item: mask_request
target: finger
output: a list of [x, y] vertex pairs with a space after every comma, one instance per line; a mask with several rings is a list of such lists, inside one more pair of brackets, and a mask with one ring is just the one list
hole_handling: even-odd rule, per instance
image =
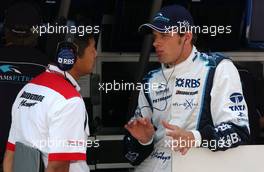
[[125, 126], [129, 127], [133, 126], [134, 120], [133, 121], [129, 121]]
[[137, 125], [136, 120], [131, 120], [133, 121], [129, 121], [125, 126], [129, 128], [131, 128], [135, 127], [136, 123]]
[[133, 126], [135, 126], [139, 123], [137, 121], [139, 120], [134, 120], [132, 123]]
[[171, 149], [174, 151], [178, 151], [182, 148], [179, 142], [180, 141], [176, 139], [172, 139], [171, 142]]
[[138, 121], [139, 123], [143, 125], [147, 128], [154, 128], [152, 122], [151, 124], [151, 120], [148, 118], [140, 118]]
[[174, 130], [175, 131], [168, 131], [166, 132], [166, 136], [172, 137], [173, 140], [178, 140], [179, 138], [179, 133], [178, 132]]
[[131, 132], [132, 128], [132, 127], [128, 125], [123, 126], [125, 127], [125, 130], [126, 128], [129, 132], [130, 134], [132, 131]]
[[131, 120], [126, 124], [131, 125], [132, 124], [134, 120]]
[[139, 118], [138, 121], [140, 124], [145, 125], [147, 124], [146, 119], [147, 118]]
[[128, 125], [130, 124], [126, 124], [125, 127], [128, 131], [129, 130], [133, 129], [134, 126], [132, 124]]
[[180, 151], [182, 155], [186, 155], [190, 148], [182, 148]]
[[150, 118], [146, 117], [145, 120], [145, 122], [151, 124], [151, 122]]
[[173, 130], [177, 130], [179, 127], [175, 125], [172, 125], [167, 122], [163, 120], [162, 121], [162, 125], [167, 129]]
[[153, 125], [150, 119], [149, 118], [145, 118], [147, 128], [148, 127], [153, 127]]
[[149, 118], [146, 118], [142, 119], [143, 126], [144, 124], [146, 127], [147, 128], [154, 128], [152, 123], [150, 119]]
[[180, 147], [174, 144], [173, 143], [171, 149], [176, 152], [180, 150]]
[[177, 147], [173, 147], [172, 151], [173, 150], [175, 152], [179, 152], [179, 148]]

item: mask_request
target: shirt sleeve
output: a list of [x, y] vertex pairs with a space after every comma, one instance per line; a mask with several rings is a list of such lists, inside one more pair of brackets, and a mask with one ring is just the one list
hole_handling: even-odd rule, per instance
[[[143, 144], [141, 143], [136, 139], [128, 132], [127, 132], [124, 138], [124, 155], [127, 160], [133, 165], [138, 165], [142, 162], [150, 155], [154, 148], [154, 144], [153, 139], [152, 137], [151, 141], [146, 144]], [[138, 103], [137, 109], [136, 109], [134, 117], [132, 117], [132, 119], [133, 121], [133, 118], [144, 117], [149, 117], [151, 120], [152, 112], [152, 108], [150, 104], [150, 101], [148, 101], [148, 91], [145, 91], [141, 90], [139, 94]]]
[[[215, 73], [213, 82], [213, 86], [211, 92], [211, 113], [213, 125], [208, 124], [204, 126], [199, 131], [201, 135], [202, 141], [202, 147], [209, 147], [212, 151], [220, 150], [225, 150], [231, 147], [235, 147], [242, 144], [246, 144], [249, 139], [249, 133], [248, 112], [247, 105], [243, 95], [241, 82], [238, 71], [232, 62], [228, 60], [223, 60], [217, 67]], [[207, 144], [212, 143], [213, 140], [215, 144]]]
[[[12, 119], [10, 129], [7, 143], [6, 148], [6, 149], [11, 151], [15, 151], [15, 143], [19, 140], [18, 135], [19, 131], [20, 132], [17, 128], [17, 122], [15, 120], [18, 118], [14, 116], [16, 115], [15, 110], [17, 106], [17, 98], [16, 99], [12, 107], [11, 114], [12, 112], [11, 116], [12, 114]], [[18, 94], [17, 97], [18, 97], [20, 97], [22, 93], [22, 89]]]
[[86, 128], [85, 122], [87, 119], [86, 113], [85, 106], [81, 98], [76, 97], [62, 102], [58, 102], [55, 106], [59, 106], [49, 114], [49, 134], [48, 157], [49, 161], [56, 160], [86, 160], [86, 147], [87, 133], [85, 132]]

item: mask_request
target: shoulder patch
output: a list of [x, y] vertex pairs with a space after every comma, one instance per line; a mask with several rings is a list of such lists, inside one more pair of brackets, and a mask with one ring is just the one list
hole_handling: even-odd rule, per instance
[[218, 52], [213, 52], [215, 53], [200, 53], [199, 60], [200, 58], [200, 60], [205, 62], [206, 66], [212, 67], [216, 67], [223, 59], [227, 59], [231, 60], [231, 59], [223, 54]]
[[147, 73], [144, 77], [143, 80], [148, 80], [153, 77], [154, 74], [159, 72], [160, 70], [161, 72], [161, 68], [157, 68], [159, 69], [152, 70]]
[[30, 81], [30, 83], [47, 87], [57, 92], [63, 96], [67, 99], [69, 99], [75, 97], [80, 97], [80, 93], [67, 81], [63, 77], [56, 74], [47, 72], [43, 72], [43, 73], [39, 75]]

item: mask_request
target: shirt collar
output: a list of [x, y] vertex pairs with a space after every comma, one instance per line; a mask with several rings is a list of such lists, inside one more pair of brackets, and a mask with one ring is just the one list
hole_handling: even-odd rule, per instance
[[188, 69], [193, 62], [193, 60], [197, 53], [197, 50], [195, 46], [194, 47], [193, 45], [192, 50], [189, 56], [182, 62], [176, 65], [169, 68], [165, 67], [164, 63], [163, 65], [162, 63], [162, 68], [164, 71], [168, 71], [168, 72], [172, 70], [179, 71], [183, 70]]
[[66, 79], [74, 86], [77, 91], [80, 91], [80, 87], [77, 82], [72, 76], [71, 74], [66, 71], [64, 71], [60, 70], [57, 66], [50, 64], [49, 64], [47, 69], [46, 72], [51, 72], [52, 74], [52, 72], [61, 74], [67, 78], [64, 79]]

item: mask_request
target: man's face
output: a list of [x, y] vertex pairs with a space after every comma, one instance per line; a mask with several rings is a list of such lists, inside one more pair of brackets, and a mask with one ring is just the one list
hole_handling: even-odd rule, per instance
[[79, 58], [77, 58], [77, 62], [76, 62], [78, 66], [78, 70], [77, 68], [79, 74], [84, 75], [91, 73], [95, 64], [96, 60], [97, 52], [95, 46], [95, 41], [93, 38], [88, 40], [89, 41], [88, 45], [85, 49], [83, 55]]
[[155, 48], [156, 53], [158, 57], [158, 59], [160, 63], [171, 64], [175, 63], [180, 58], [183, 46], [184, 40], [183, 42], [184, 36], [180, 38], [179, 34], [164, 33], [160, 33], [156, 31], [153, 31], [154, 40], [153, 45]]

